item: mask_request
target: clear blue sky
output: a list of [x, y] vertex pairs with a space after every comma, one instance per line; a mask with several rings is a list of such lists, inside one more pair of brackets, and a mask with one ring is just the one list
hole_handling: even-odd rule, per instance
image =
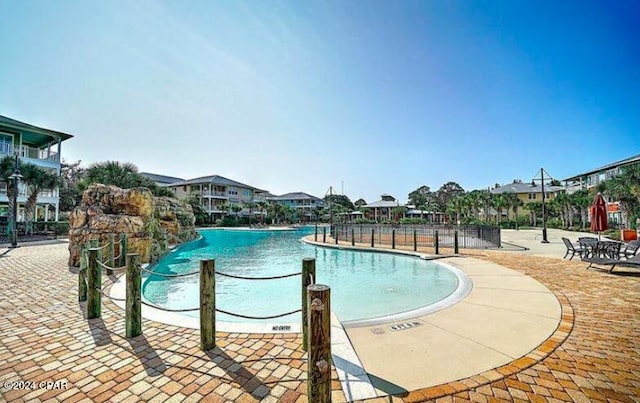
[[344, 191], [353, 200], [362, 197], [371, 202], [388, 192], [404, 202], [409, 192], [426, 183], [434, 190], [452, 179], [468, 190], [510, 182], [515, 178], [529, 181], [541, 167], [559, 179], [640, 153], [640, 1], [604, 1], [350, 1], [308, 2], [240, 1], [42, 1], [0, 0], [3, 17], [0, 27], [0, 114], [75, 135], [62, 146], [66, 161], [82, 160], [84, 165], [103, 160], [133, 161], [140, 170], [188, 178], [215, 173], [278, 193], [302, 190], [322, 197], [331, 184], [339, 191], [344, 180]]

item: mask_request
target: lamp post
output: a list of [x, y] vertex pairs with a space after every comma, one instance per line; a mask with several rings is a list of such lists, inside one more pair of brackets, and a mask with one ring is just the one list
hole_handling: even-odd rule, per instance
[[[535, 181], [538, 180], [541, 182], [542, 200], [542, 220], [543, 226], [542, 235], [542, 239], [541, 243], [549, 243], [547, 236], [546, 217], [546, 206], [545, 183], [545, 178], [544, 176], [545, 172], [543, 168], [540, 168], [540, 179], [533, 177], [531, 186], [534, 187], [536, 186]], [[551, 179], [550, 175], [547, 173], [548, 179]]]
[[13, 171], [12, 175], [9, 176], [13, 183], [13, 210], [12, 231], [11, 230], [12, 237], [11, 244], [10, 248], [14, 248], [18, 247], [17, 242], [17, 209], [18, 181], [23, 178], [20, 171], [19, 166], [18, 157], [18, 153], [15, 153], [15, 157]]

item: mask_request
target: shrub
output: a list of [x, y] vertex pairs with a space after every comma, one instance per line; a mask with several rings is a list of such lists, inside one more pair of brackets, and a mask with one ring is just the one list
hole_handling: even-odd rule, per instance
[[417, 217], [413, 218], [403, 218], [399, 220], [399, 223], [402, 224], [424, 224], [426, 223], [426, 219]]

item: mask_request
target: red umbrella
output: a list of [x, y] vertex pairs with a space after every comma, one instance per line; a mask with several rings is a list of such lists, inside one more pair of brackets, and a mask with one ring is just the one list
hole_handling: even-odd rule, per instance
[[593, 203], [590, 208], [591, 218], [591, 230], [598, 233], [599, 237], [601, 231], [604, 231], [608, 229], [608, 225], [606, 203], [601, 193], [598, 193], [595, 198]]

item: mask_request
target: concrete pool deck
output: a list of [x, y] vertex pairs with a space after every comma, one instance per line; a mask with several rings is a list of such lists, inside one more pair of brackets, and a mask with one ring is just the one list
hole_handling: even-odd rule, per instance
[[[11, 401], [225, 401], [306, 402], [306, 364], [298, 335], [218, 333], [219, 347], [209, 352], [198, 350], [198, 331], [143, 320], [143, 336], [128, 340], [124, 338], [124, 319], [120, 308], [103, 299], [103, 318], [88, 320], [84, 317], [85, 305], [77, 302], [77, 275], [67, 267], [67, 244], [24, 246], [14, 250], [0, 249], [0, 282], [5, 285], [0, 292], [0, 400]], [[587, 269], [584, 262], [562, 260], [565, 251], [562, 247], [553, 258], [522, 251], [492, 251], [462, 250], [463, 255], [507, 268], [536, 280], [554, 293], [563, 308], [562, 326], [557, 330], [568, 334], [556, 334], [529, 354], [500, 367], [456, 381], [369, 400], [373, 402], [408, 401], [605, 401], [640, 402], [640, 312], [638, 306], [640, 279], [638, 270], [623, 268], [613, 275]], [[4, 388], [4, 382], [35, 382], [36, 389]], [[333, 401], [338, 402], [346, 399], [334, 372]], [[40, 388], [39, 382], [67, 381], [64, 389]], [[412, 352], [406, 359], [425, 360], [430, 359]], [[568, 233], [570, 239], [576, 238], [575, 233]]]

